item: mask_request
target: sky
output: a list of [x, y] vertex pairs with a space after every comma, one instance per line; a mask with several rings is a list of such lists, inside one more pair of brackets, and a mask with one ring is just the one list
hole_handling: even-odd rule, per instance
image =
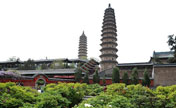
[[118, 43], [117, 49], [118, 49], [117, 55], [118, 55], [117, 61], [120, 63], [143, 62], [148, 62], [154, 51], [158, 52], [163, 51], [170, 51], [169, 47], [167, 43], [168, 35], [176, 34], [176, 0], [0, 0], [0, 61], [5, 61], [14, 56], [18, 57], [22, 60], [26, 60], [29, 58], [36, 60], [48, 58], [49, 59], [62, 58], [66, 58], [73, 59], [78, 58], [78, 50], [79, 38], [83, 31], [87, 37], [88, 47], [88, 58], [95, 58], [99, 60], [101, 39], [101, 34], [103, 18], [105, 9], [108, 8], [108, 4], [111, 3], [111, 7], [115, 9], [115, 11], [118, 39], [117, 43]]

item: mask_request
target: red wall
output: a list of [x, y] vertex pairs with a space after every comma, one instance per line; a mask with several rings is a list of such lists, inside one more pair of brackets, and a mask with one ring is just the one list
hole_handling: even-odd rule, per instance
[[[106, 85], [108, 85], [112, 84], [112, 79], [106, 79]], [[155, 80], [151, 79], [151, 84], [149, 85], [153, 87], [154, 85], [154, 81]], [[91, 78], [89, 81], [90, 84], [93, 84], [93, 80]], [[100, 85], [103, 85], [103, 80], [100, 80]], [[139, 83], [142, 84], [142, 80], [139, 80]], [[121, 83], [123, 83], [121, 79], [120, 82]]]
[[[35, 87], [35, 82], [40, 78], [46, 79], [45, 80], [47, 84], [52, 83], [64, 82], [67, 83], [72, 83], [75, 81], [56, 81], [50, 80], [46, 77], [43, 75], [38, 75], [33, 79], [24, 79], [20, 80], [10, 79], [0, 79], [0, 82], [18, 82], [23, 83], [23, 86], [28, 86]], [[112, 84], [112, 79], [106, 79], [106, 85]], [[154, 86], [154, 81], [152, 78], [151, 82], [151, 86]], [[93, 84], [93, 80], [91, 79], [89, 79], [89, 83], [92, 84]], [[100, 80], [100, 85], [103, 85], [103, 80]], [[140, 84], [142, 81], [143, 80], [139, 80]], [[122, 80], [119, 81], [122, 83]]]
[[33, 79], [25, 79], [17, 80], [8, 78], [10, 79], [0, 79], [0, 82], [5, 83], [5, 82], [9, 82], [22, 83], [24, 87], [25, 86], [28, 86], [35, 87], [35, 82], [40, 78], [41, 78], [45, 79], [46, 83], [46, 84], [53, 83], [64, 82], [69, 83], [72, 81], [56, 81], [50, 80], [46, 77], [43, 75], [38, 75]]

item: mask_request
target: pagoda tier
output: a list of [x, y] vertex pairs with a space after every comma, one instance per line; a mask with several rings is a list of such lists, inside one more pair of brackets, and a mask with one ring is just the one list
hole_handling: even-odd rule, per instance
[[113, 44], [117, 46], [117, 43], [115, 42], [102, 42], [104, 43], [100, 44], [102, 46], [108, 44]]
[[80, 69], [84, 72], [88, 72], [89, 76], [90, 75], [94, 73], [98, 67], [99, 63], [93, 59], [89, 60], [87, 63], [83, 63], [85, 64], [81, 66]]
[[102, 43], [100, 44], [102, 48], [100, 49], [101, 53], [100, 57], [101, 59], [100, 66], [101, 64], [101, 71], [115, 67], [117, 64], [117, 60], [116, 62], [117, 57], [118, 57], [116, 53], [117, 53], [118, 49], [116, 48], [117, 46], [117, 37], [116, 22], [115, 18], [114, 9], [112, 8], [111, 7], [109, 3], [109, 7], [105, 10], [102, 29], [102, 36], [101, 34], [102, 38], [101, 39]]
[[87, 38], [84, 33], [83, 31], [83, 33], [80, 37], [79, 44], [78, 57], [80, 59], [87, 59]]

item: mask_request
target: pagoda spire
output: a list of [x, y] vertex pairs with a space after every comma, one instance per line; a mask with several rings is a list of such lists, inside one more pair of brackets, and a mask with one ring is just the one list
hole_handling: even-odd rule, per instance
[[82, 35], [86, 35], [84, 33], [84, 29]]
[[111, 4], [109, 2], [109, 8], [111, 8]]
[[117, 60], [116, 62], [117, 57], [118, 57], [116, 53], [118, 52], [116, 51], [118, 51], [116, 47], [117, 47], [117, 35], [115, 16], [114, 9], [110, 7], [112, 6], [109, 3], [109, 8], [106, 9], [104, 15], [102, 30], [102, 40], [101, 38], [102, 43], [100, 44], [102, 48], [100, 49], [101, 53], [100, 57], [101, 59], [100, 66], [101, 64], [101, 71], [108, 69], [109, 69], [113, 68], [117, 66]]
[[85, 34], [84, 35], [84, 30], [82, 34], [80, 37], [79, 41], [79, 45], [78, 58], [81, 59], [87, 59], [87, 38]]

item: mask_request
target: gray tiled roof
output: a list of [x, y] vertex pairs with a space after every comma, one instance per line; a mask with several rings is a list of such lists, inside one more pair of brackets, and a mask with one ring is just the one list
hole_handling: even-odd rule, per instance
[[153, 53], [153, 57], [162, 58], [167, 58], [174, 57], [174, 52], [172, 51], [167, 51], [165, 52], [155, 52]]
[[149, 64], [149, 66], [154, 64], [153, 63], [147, 62], [141, 62], [137, 63], [120, 63], [116, 66], [146, 66], [147, 65], [148, 66]]
[[18, 72], [23, 75], [26, 74], [67, 74], [65, 73], [70, 74], [74, 74], [75, 73], [75, 69], [48, 69], [46, 70], [19, 70]]
[[154, 67], [176, 67], [176, 63], [171, 63], [169, 64], [155, 64]]
[[[33, 61], [37, 63], [38, 62], [52, 62], [58, 60], [63, 60], [61, 61], [67, 60], [71, 62], [78, 62], [76, 61], [84, 62], [88, 62], [88, 60], [76, 59], [69, 59], [65, 58], [62, 58], [58, 59], [45, 59], [35, 60]], [[26, 61], [0, 61], [0, 64], [9, 63], [14, 63], [19, 62], [20, 63], [24, 63]]]

